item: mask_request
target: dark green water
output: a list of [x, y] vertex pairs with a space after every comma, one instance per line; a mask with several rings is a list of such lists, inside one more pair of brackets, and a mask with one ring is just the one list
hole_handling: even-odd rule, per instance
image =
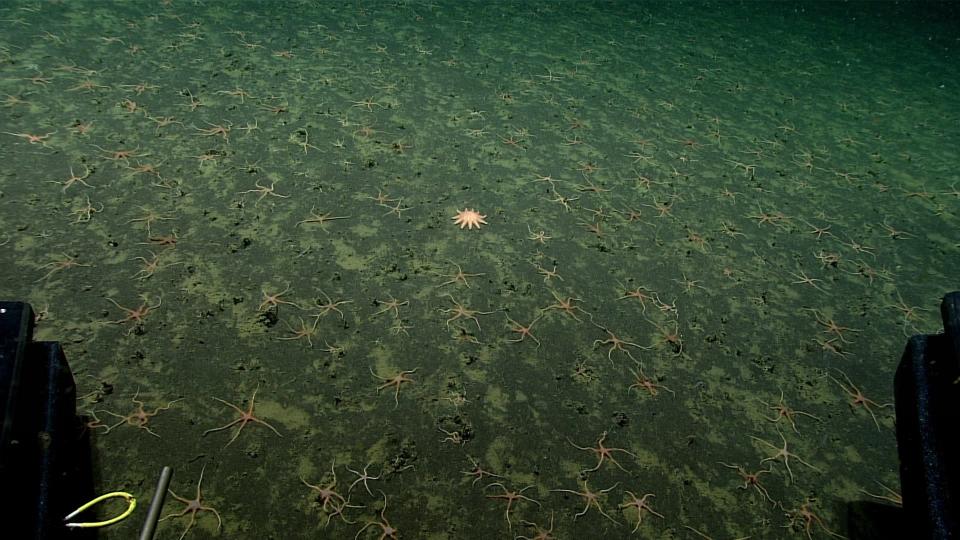
[[[202, 471], [202, 510], [192, 525], [183, 503], [169, 497], [157, 538], [377, 538], [396, 529], [403, 538], [516, 538], [679, 538], [821, 538], [849, 534], [862, 503], [889, 504], [899, 490], [890, 381], [907, 335], [938, 330], [938, 298], [956, 286], [960, 206], [957, 33], [942, 8], [925, 4], [642, 3], [174, 2], [12, 2], [0, 9], [0, 253], [0, 296], [28, 300], [42, 313], [38, 337], [64, 342], [94, 438], [99, 491], [130, 490], [146, 505], [160, 467], [174, 466], [173, 492], [192, 499]], [[451, 218], [467, 207], [487, 216], [481, 229], [459, 229]], [[132, 538], [144, 516], [142, 509], [102, 538]], [[251, 410], [260, 423], [226, 426]]]

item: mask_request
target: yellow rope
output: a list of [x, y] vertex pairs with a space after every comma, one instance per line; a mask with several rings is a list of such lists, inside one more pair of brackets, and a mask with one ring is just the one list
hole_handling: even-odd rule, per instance
[[119, 497], [125, 499], [128, 504], [127, 509], [121, 514], [113, 518], [107, 520], [96, 522], [66, 523], [66, 527], [71, 528], [96, 528], [108, 526], [118, 522], [126, 518], [133, 512], [136, 507], [136, 500], [134, 496], [125, 492], [112, 492], [100, 496], [92, 500], [81, 506], [76, 510], [65, 517], [64, 520], [67, 521], [91, 507], [107, 499]]

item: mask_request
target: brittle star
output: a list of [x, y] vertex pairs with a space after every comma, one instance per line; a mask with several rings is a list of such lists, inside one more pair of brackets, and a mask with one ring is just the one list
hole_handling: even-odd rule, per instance
[[107, 410], [101, 411], [120, 419], [118, 423], [108, 426], [104, 425], [106, 428], [105, 435], [120, 425], [125, 424], [142, 429], [154, 436], [160, 439], [160, 436], [148, 427], [149, 420], [159, 414], [159, 412], [169, 410], [173, 404], [184, 399], [181, 398], [168, 402], [166, 406], [156, 408], [151, 412], [146, 411], [144, 407], [144, 402], [138, 399], [140, 389], [138, 388], [131, 401], [138, 407], [126, 416], [120, 415]]
[[641, 526], [645, 511], [662, 519], [665, 517], [653, 509], [647, 501], [648, 498], [656, 496], [652, 493], [648, 493], [639, 498], [631, 491], [625, 489], [625, 493], [629, 495], [632, 499], [625, 503], [624, 503], [619, 506], [620, 509], [635, 508], [637, 512], [637, 522], [631, 533], [636, 532], [639, 528]]
[[255, 398], [259, 388], [259, 384], [251, 398], [248, 410], [244, 411], [235, 405], [219, 398], [212, 398], [234, 409], [240, 413], [240, 417], [225, 425], [220, 427], [207, 430], [203, 433], [203, 437], [210, 433], [228, 429], [235, 425], [240, 424], [233, 436], [224, 447], [225, 448], [235, 441], [243, 429], [248, 423], [253, 422], [261, 424], [267, 427], [280, 437], [282, 436], [272, 425], [258, 418], [253, 415]]
[[348, 489], [348, 495], [357, 484], [362, 482], [369, 495], [374, 496], [368, 485], [368, 480], [380, 480], [383, 474], [383, 468], [380, 474], [375, 477], [368, 474], [367, 470], [372, 463], [369, 463], [363, 467], [362, 472], [353, 469], [346, 465], [346, 469], [357, 476], [357, 479], [351, 483]]
[[400, 387], [403, 383], [408, 382], [412, 383], [416, 381], [407, 376], [417, 371], [418, 367], [411, 370], [401, 371], [392, 377], [382, 377], [373, 372], [372, 368], [367, 367], [374, 377], [387, 382], [377, 387], [377, 393], [379, 394], [381, 389], [391, 386], [395, 386], [395, 408], [397, 408], [399, 403], [398, 398]]
[[822, 473], [822, 470], [805, 461], [797, 455], [788, 450], [788, 444], [782, 432], [777, 428], [777, 432], [783, 443], [782, 449], [775, 445], [764, 440], [754, 436], [750, 436], [750, 438], [774, 449], [779, 450], [775, 454], [760, 461], [761, 465], [767, 462], [782, 459], [787, 470], [792, 484], [794, 483], [794, 477], [788, 461], [792, 457], [801, 463], [814, 470]]
[[615, 524], [620, 524], [616, 520], [607, 514], [602, 508], [599, 503], [599, 496], [605, 494], [614, 489], [619, 485], [619, 481], [609, 488], [603, 489], [598, 492], [592, 492], [587, 485], [587, 480], [583, 479], [583, 491], [579, 492], [574, 490], [566, 489], [551, 489], [550, 492], [564, 492], [574, 494], [579, 496], [586, 501], [584, 507], [579, 513], [575, 514], [574, 520], [586, 514], [590, 507], [595, 506], [600, 513]]
[[179, 513], [172, 513], [160, 519], [161, 522], [172, 517], [181, 517], [190, 512], [190, 521], [179, 538], [181, 540], [185, 537], [187, 533], [195, 524], [197, 512], [206, 511], [213, 513], [217, 517], [218, 521], [217, 531], [219, 532], [222, 527], [222, 521], [218, 512], [215, 508], [202, 505], [201, 487], [203, 476], [205, 469], [205, 464], [201, 471], [200, 477], [197, 484], [196, 497], [192, 501], [179, 496], [168, 488], [169, 493], [176, 499], [187, 506]]
[[616, 448], [609, 448], [604, 446], [603, 443], [607, 436], [607, 431], [601, 433], [597, 443], [597, 447], [593, 448], [589, 447], [582, 447], [574, 443], [568, 438], [569, 443], [579, 450], [590, 451], [599, 457], [596, 466], [583, 472], [592, 472], [599, 469], [605, 459], [608, 459], [624, 472], [629, 472], [621, 466], [613, 456], [613, 452], [621, 452], [636, 458], [638, 457], [633, 453], [624, 449]]
[[495, 482], [487, 485], [484, 489], [494, 486], [498, 486], [503, 490], [503, 494], [498, 495], [486, 496], [489, 499], [502, 499], [507, 501], [507, 506], [505, 511], [505, 515], [508, 525], [508, 529], [512, 530], [512, 523], [510, 517], [510, 513], [514, 501], [522, 499], [537, 504], [538, 507], [542, 507], [541, 503], [527, 496], [523, 495], [523, 492], [534, 487], [533, 485], [528, 486], [523, 488], [518, 491], [509, 491], [501, 482]]

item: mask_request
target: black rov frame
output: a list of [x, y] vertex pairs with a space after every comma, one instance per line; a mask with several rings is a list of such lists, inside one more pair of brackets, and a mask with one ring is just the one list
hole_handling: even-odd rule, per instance
[[62, 520], [69, 512], [93, 497], [93, 483], [89, 436], [76, 413], [76, 388], [72, 374], [59, 342], [33, 342], [34, 313], [30, 305], [22, 302], [0, 302], [0, 461], [0, 502], [4, 519], [4, 537], [21, 539], [58, 539], [68, 536], [81, 540], [95, 537], [93, 531], [67, 531]]
[[897, 435], [905, 529], [914, 538], [947, 539], [960, 538], [960, 424], [960, 291], [946, 294], [941, 304], [944, 332], [936, 335], [917, 335], [910, 338], [902, 357], [894, 381]]

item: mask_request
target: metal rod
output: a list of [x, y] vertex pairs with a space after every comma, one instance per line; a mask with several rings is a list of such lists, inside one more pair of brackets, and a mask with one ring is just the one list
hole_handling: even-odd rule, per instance
[[152, 499], [144, 524], [138, 540], [152, 540], [169, 485], [171, 480], [173, 471], [169, 466], [164, 466], [161, 472], [157, 487]]

